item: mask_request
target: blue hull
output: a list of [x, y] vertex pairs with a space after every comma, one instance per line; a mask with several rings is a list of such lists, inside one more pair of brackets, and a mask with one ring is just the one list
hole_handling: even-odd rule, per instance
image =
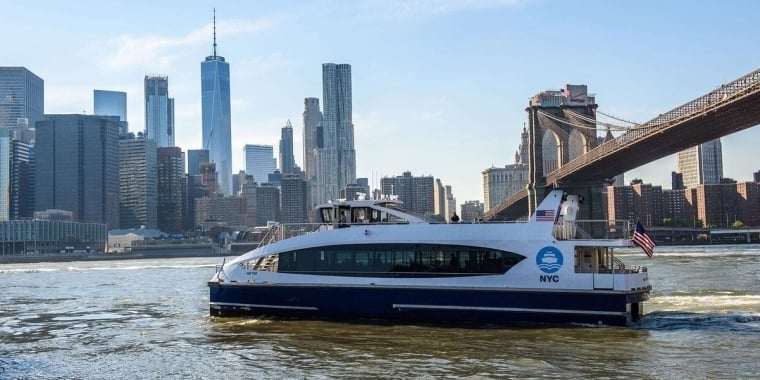
[[572, 292], [542, 291], [538, 290], [526, 291], [503, 289], [486, 290], [478, 289], [387, 287], [262, 285], [244, 285], [210, 282], [210, 313], [214, 316], [278, 316], [317, 319], [375, 319], [455, 323], [509, 324], [518, 322], [603, 324], [624, 326], [639, 319], [642, 313], [641, 303], [648, 298], [648, 291], [626, 293], [608, 291]]

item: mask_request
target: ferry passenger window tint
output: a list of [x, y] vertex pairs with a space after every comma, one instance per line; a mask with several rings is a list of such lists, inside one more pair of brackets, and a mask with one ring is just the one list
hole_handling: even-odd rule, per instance
[[510, 252], [473, 247], [425, 244], [398, 244], [396, 245], [353, 245], [325, 247], [279, 253], [279, 272], [356, 276], [393, 277], [434, 277], [503, 274], [526, 257]]

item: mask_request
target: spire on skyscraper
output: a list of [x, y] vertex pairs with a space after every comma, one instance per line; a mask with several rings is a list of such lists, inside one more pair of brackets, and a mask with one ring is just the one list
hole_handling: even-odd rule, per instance
[[213, 10], [213, 57], [215, 58], [217, 57], [217, 53], [216, 48], [217, 48], [216, 39], [216, 34], [215, 15], [215, 7]]

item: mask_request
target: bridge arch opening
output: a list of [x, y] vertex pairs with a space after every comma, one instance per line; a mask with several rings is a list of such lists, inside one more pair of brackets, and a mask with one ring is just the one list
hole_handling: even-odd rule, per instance
[[544, 133], [542, 140], [543, 171], [546, 174], [553, 172], [561, 166], [561, 160], [558, 158], [562, 156], [561, 149], [561, 141], [558, 135], [552, 131], [547, 129]]

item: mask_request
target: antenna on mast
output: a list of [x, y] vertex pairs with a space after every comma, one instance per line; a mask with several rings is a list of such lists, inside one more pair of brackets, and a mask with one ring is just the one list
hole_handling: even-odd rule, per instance
[[217, 47], [216, 40], [216, 33], [215, 14], [215, 8], [213, 8], [213, 56], [215, 59], [217, 55], [216, 48]]

